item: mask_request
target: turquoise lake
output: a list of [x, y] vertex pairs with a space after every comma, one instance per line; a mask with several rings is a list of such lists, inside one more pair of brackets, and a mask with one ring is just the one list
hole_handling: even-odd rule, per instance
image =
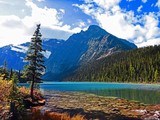
[[[102, 96], [113, 97], [123, 98], [125, 99], [138, 101], [147, 104], [160, 104], [160, 85], [156, 84], [149, 84], [143, 85], [145, 84], [140, 84], [116, 83], [112, 83], [86, 82], [43, 82], [45, 83], [41, 83], [40, 86], [41, 91], [47, 90], [66, 91], [73, 91], [82, 92], [91, 93]], [[23, 83], [19, 85], [26, 86], [28, 86], [28, 84], [23, 84]]]

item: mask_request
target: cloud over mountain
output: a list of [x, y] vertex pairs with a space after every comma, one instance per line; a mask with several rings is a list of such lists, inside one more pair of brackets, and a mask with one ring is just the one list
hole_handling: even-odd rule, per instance
[[[159, 12], [155, 12], [143, 13], [139, 15], [136, 15], [134, 11], [130, 10], [131, 11], [125, 11], [127, 10], [121, 8], [119, 4], [120, 4], [121, 0], [85, 0], [85, 3], [83, 4], [73, 4], [73, 6], [77, 7], [83, 11], [86, 14], [93, 17], [98, 23], [99, 25], [107, 31], [121, 38], [127, 39], [132, 42], [133, 42], [140, 47], [144, 45], [152, 45], [149, 43], [156, 44], [160, 44], [160, 28], [158, 27], [159, 23], [159, 21], [158, 16]], [[146, 0], [141, 1], [146, 4], [147, 0]], [[137, 10], [140, 11], [142, 7]]]
[[42, 34], [44, 38], [49, 38], [66, 39], [74, 33], [77, 33], [88, 28], [88, 26], [93, 24], [98, 25], [110, 33], [118, 37], [129, 40], [130, 42], [134, 42], [139, 47], [151, 45], [156, 44], [160, 44], [160, 11], [159, 13], [160, 5], [160, 0], [151, 1], [147, 0], [142, 0], [138, 1], [134, 0], [71, 0], [69, 1], [65, 0], [61, 1], [57, 0], [18, 0], [14, 1], [8, 0], [0, 0], [0, 32], [1, 30], [0, 38], [1, 46], [12, 44], [18, 44], [23, 43], [29, 41], [33, 33], [35, 28], [35, 24], [40, 23], [42, 24]]

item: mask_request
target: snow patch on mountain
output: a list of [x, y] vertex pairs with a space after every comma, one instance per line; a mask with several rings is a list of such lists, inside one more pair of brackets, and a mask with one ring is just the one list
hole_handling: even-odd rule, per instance
[[[28, 49], [28, 47], [23, 46], [19, 45], [17, 46], [11, 46], [11, 50], [14, 51], [24, 53], [26, 53]], [[52, 52], [45, 50], [47, 51], [45, 51], [41, 53], [45, 56], [44, 57], [48, 59], [50, 57], [51, 53]], [[20, 58], [23, 59], [25, 58]]]
[[19, 45], [17, 46], [11, 46], [11, 50], [14, 51], [24, 53], [26, 53], [28, 49], [28, 47], [23, 46]]
[[44, 57], [48, 59], [50, 57], [51, 53], [51, 51], [46, 51], [48, 50], [44, 51], [41, 53], [45, 56]]
[[24, 60], [24, 57], [20, 57], [20, 59]]

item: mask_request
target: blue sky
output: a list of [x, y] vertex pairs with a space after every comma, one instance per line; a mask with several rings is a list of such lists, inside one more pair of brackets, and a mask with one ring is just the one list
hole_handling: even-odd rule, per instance
[[118, 37], [123, 38], [129, 41], [135, 43], [139, 47], [151, 45], [160, 44], [160, 0], [13, 0], [0, 0], [0, 32], [1, 30], [0, 39], [0, 46], [11, 44], [18, 44], [26, 42], [30, 40], [35, 29], [35, 25], [38, 23], [41, 23], [41, 31], [44, 38], [51, 38], [66, 39], [74, 33], [80, 32], [82, 30], [87, 30], [88, 26], [94, 24], [98, 25], [103, 28], [108, 32]]

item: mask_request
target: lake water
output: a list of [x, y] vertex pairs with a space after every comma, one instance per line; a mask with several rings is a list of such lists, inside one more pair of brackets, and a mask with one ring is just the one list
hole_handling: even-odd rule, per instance
[[[133, 84], [115, 83], [107, 83], [89, 82], [45, 82], [40, 84], [40, 87], [42, 91], [47, 90], [67, 91], [73, 91], [82, 92], [91, 93], [102, 96], [106, 96], [123, 98], [125, 99], [138, 101], [143, 103], [150, 104], [160, 104], [160, 85], [154, 84], [145, 85], [143, 84]], [[27, 85], [25, 84], [20, 84], [25, 86]]]

